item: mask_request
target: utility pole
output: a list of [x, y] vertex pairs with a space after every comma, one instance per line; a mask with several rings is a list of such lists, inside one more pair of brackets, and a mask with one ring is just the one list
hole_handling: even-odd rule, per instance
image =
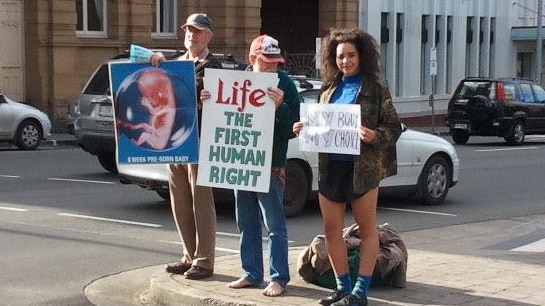
[[541, 81], [542, 65], [542, 46], [543, 42], [542, 33], [542, 20], [543, 4], [543, 0], [538, 0], [538, 6], [536, 34], [536, 71], [537, 83], [541, 85], [542, 85]]

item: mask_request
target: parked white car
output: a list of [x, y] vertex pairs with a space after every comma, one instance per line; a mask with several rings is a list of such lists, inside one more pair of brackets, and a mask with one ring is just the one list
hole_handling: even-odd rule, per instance
[[41, 141], [51, 137], [51, 132], [52, 124], [47, 114], [32, 106], [13, 101], [0, 93], [0, 141], [12, 143], [22, 150], [34, 150], [40, 145]]
[[[380, 185], [380, 193], [414, 197], [421, 200], [423, 204], [432, 205], [442, 204], [450, 188], [457, 184], [459, 171], [459, 160], [453, 145], [441, 137], [408, 129], [403, 125], [403, 131], [397, 143], [398, 174], [382, 181]], [[303, 212], [307, 201], [318, 189], [317, 177], [318, 163], [318, 157], [317, 153], [299, 151], [299, 143], [297, 138], [290, 140], [287, 155], [288, 160], [287, 169], [287, 179], [284, 200], [285, 213], [289, 217], [295, 216]], [[166, 200], [169, 196], [166, 166], [162, 164], [117, 164], [120, 181], [123, 183], [134, 184], [154, 190]], [[320, 85], [319, 81], [302, 78], [294, 78], [304, 103], [316, 103]], [[226, 195], [222, 191], [220, 195]]]

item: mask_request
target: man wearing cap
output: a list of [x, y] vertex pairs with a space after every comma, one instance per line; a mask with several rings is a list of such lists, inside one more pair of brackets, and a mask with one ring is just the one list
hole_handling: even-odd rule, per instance
[[285, 168], [287, 161], [286, 153], [289, 139], [295, 137], [292, 131], [293, 124], [299, 120], [299, 108], [300, 98], [295, 85], [288, 75], [278, 69], [278, 64], [284, 62], [277, 40], [267, 35], [260, 35], [252, 41], [249, 52], [250, 69], [255, 72], [262, 72], [277, 73], [279, 78], [278, 88], [268, 88], [267, 93], [276, 105], [270, 188], [268, 193], [235, 190], [237, 225], [241, 234], [240, 243], [240, 250], [242, 266], [244, 273], [240, 279], [231, 282], [228, 286], [232, 288], [240, 288], [256, 286], [261, 286], [264, 276], [260, 220], [262, 219], [268, 233], [270, 280], [268, 286], [261, 292], [267, 296], [276, 296], [281, 295], [290, 279], [288, 263], [288, 244], [287, 229], [283, 205], [283, 196], [286, 177]]
[[[183, 255], [180, 261], [166, 266], [167, 273], [182, 274], [189, 279], [202, 279], [213, 275], [215, 252], [216, 214], [212, 188], [197, 185], [196, 181], [198, 168], [198, 164], [170, 164], [167, 168], [169, 183], [171, 207], [178, 232], [181, 238], [183, 249]], [[201, 123], [201, 101], [199, 95], [203, 87], [204, 68], [222, 68], [221, 62], [212, 55], [207, 47], [213, 36], [213, 22], [206, 14], [196, 13], [189, 16], [185, 24], [181, 27], [185, 33], [184, 46], [188, 51], [177, 59], [180, 60], [193, 60], [195, 64], [195, 72], [196, 78], [199, 132]], [[166, 58], [160, 51], [151, 56], [150, 61], [152, 65], [157, 66]]]

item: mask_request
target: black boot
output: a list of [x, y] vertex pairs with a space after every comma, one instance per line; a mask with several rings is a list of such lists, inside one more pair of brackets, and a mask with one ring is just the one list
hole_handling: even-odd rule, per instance
[[343, 292], [336, 290], [332, 293], [332, 294], [326, 297], [319, 300], [319, 304], [323, 305], [328, 306], [342, 299], [346, 296], [350, 294], [350, 292]]
[[330, 305], [333, 306], [366, 306], [368, 305], [368, 301], [366, 297], [362, 298], [361, 299], [355, 296], [356, 295], [349, 294], [337, 302], [336, 302]]

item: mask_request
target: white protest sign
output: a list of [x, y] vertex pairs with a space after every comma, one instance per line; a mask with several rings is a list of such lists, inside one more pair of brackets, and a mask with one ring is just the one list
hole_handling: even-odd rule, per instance
[[299, 147], [301, 151], [306, 151], [343, 154], [360, 155], [360, 140], [358, 131], [360, 126], [360, 106], [355, 104], [322, 104], [304, 103], [300, 105], [300, 117], [303, 124], [303, 128], [300, 132], [299, 137]]
[[272, 145], [274, 132], [275, 108], [274, 102], [266, 95], [266, 88], [278, 86], [278, 75], [274, 73], [260, 73], [232, 70], [210, 69], [205, 69], [204, 86], [211, 94], [211, 98], [203, 102], [200, 145], [199, 150], [199, 170], [197, 180], [197, 184], [205, 186], [261, 192], [269, 192], [272, 156]]

